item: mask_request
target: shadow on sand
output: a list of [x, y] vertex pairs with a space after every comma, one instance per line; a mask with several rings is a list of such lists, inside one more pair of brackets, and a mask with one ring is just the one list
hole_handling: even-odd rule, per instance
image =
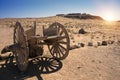
[[0, 80], [23, 80], [29, 78], [36, 77], [37, 79], [38, 80], [43, 80], [41, 76], [41, 74], [46, 74], [53, 73], [61, 69], [62, 67], [62, 62], [58, 60], [53, 58], [43, 57], [36, 58], [29, 61], [29, 65], [27, 71], [25, 73], [21, 73], [18, 69], [15, 62], [13, 62], [14, 57], [11, 57], [7, 59], [4, 64], [0, 64]]

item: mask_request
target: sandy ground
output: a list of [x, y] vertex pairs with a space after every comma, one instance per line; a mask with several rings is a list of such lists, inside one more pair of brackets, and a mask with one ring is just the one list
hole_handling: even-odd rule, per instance
[[[61, 61], [50, 58], [44, 57], [39, 57], [28, 62], [30, 63], [28, 69], [26, 73], [20, 73], [18, 69], [15, 62], [13, 62], [13, 58], [12, 56], [9, 58], [5, 60], [0, 60], [0, 80], [120, 80], [120, 43], [114, 43], [114, 44], [106, 46], [97, 46], [99, 47], [93, 46], [89, 46], [85, 45], [85, 47], [81, 47], [76, 49], [70, 50], [70, 52], [67, 58], [66, 59]], [[6, 28], [8, 27], [2, 28], [0, 26], [0, 50], [5, 46], [11, 44], [12, 44], [12, 40], [13, 28]], [[75, 43], [72, 43], [71, 41], [71, 45], [79, 43], [77, 42], [78, 38], [75, 38]], [[85, 36], [79, 36], [83, 38], [80, 38], [84, 43], [83, 37], [84, 38], [86, 38], [86, 34]], [[50, 68], [51, 70], [44, 71], [43, 67], [46, 69]], [[46, 48], [44, 54], [49, 53]], [[73, 35], [74, 37], [77, 35]], [[52, 68], [50, 67], [52, 64]]]

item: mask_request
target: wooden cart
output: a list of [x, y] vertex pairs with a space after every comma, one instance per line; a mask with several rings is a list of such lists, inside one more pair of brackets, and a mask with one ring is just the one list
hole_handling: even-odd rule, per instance
[[26, 70], [28, 66], [28, 61], [29, 63], [28, 59], [31, 57], [35, 58], [35, 55], [39, 56], [42, 55], [43, 51], [43, 45], [47, 45], [50, 52], [53, 57], [58, 59], [61, 60], [65, 59], [68, 56], [70, 43], [69, 37], [67, 32], [63, 25], [59, 24], [61, 23], [56, 22], [52, 24], [47, 28], [44, 28], [43, 26], [42, 30], [39, 30], [44, 34], [40, 35], [42, 34], [38, 35], [36, 35], [36, 22], [34, 22], [34, 26], [31, 28], [25, 31], [24, 30], [23, 28], [19, 22], [16, 22], [14, 30], [14, 37], [13, 35], [14, 45], [16, 46], [14, 51], [13, 53], [15, 54], [16, 62], [18, 67], [21, 71], [25, 71]]

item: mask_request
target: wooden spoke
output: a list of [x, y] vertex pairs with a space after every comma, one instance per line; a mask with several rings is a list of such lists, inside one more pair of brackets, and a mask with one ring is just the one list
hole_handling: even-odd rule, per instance
[[52, 44], [51, 47], [50, 51], [51, 53], [54, 48]]
[[60, 47], [66, 51], [67, 51], [67, 49], [61, 45], [59, 44], [58, 44]]
[[57, 56], [56, 52], [56, 48], [54, 48], [53, 53], [54, 56]]
[[63, 56], [64, 54], [60, 47], [58, 47], [59, 51]]
[[61, 30], [59, 26], [58, 27], [58, 33], [60, 33], [60, 29]]
[[58, 56], [59, 58], [62, 57], [59, 47], [58, 49]]
[[52, 45], [50, 53], [51, 51], [52, 53], [50, 54], [54, 55], [53, 52], [54, 54], [55, 47], [56, 46]]
[[60, 34], [61, 35], [65, 32], [63, 31], [61, 31]]
[[53, 55], [57, 57], [55, 58], [60, 58], [61, 57], [60, 53], [61, 54], [59, 50], [59, 47], [57, 45], [56, 48], [54, 50]]
[[68, 43], [66, 42], [60, 41], [57, 43], [66, 45]]

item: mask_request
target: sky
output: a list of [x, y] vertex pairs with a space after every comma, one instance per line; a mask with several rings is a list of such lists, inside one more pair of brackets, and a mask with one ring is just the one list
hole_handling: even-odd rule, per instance
[[100, 16], [107, 19], [107, 18], [110, 19], [108, 18], [115, 20], [120, 20], [120, 14], [119, 16], [120, 10], [119, 11], [120, 5], [120, 0], [0, 0], [0, 18], [18, 18], [35, 17], [37, 18], [42, 17], [53, 16], [57, 14], [61, 14], [74, 13], [86, 13], [94, 15]]

